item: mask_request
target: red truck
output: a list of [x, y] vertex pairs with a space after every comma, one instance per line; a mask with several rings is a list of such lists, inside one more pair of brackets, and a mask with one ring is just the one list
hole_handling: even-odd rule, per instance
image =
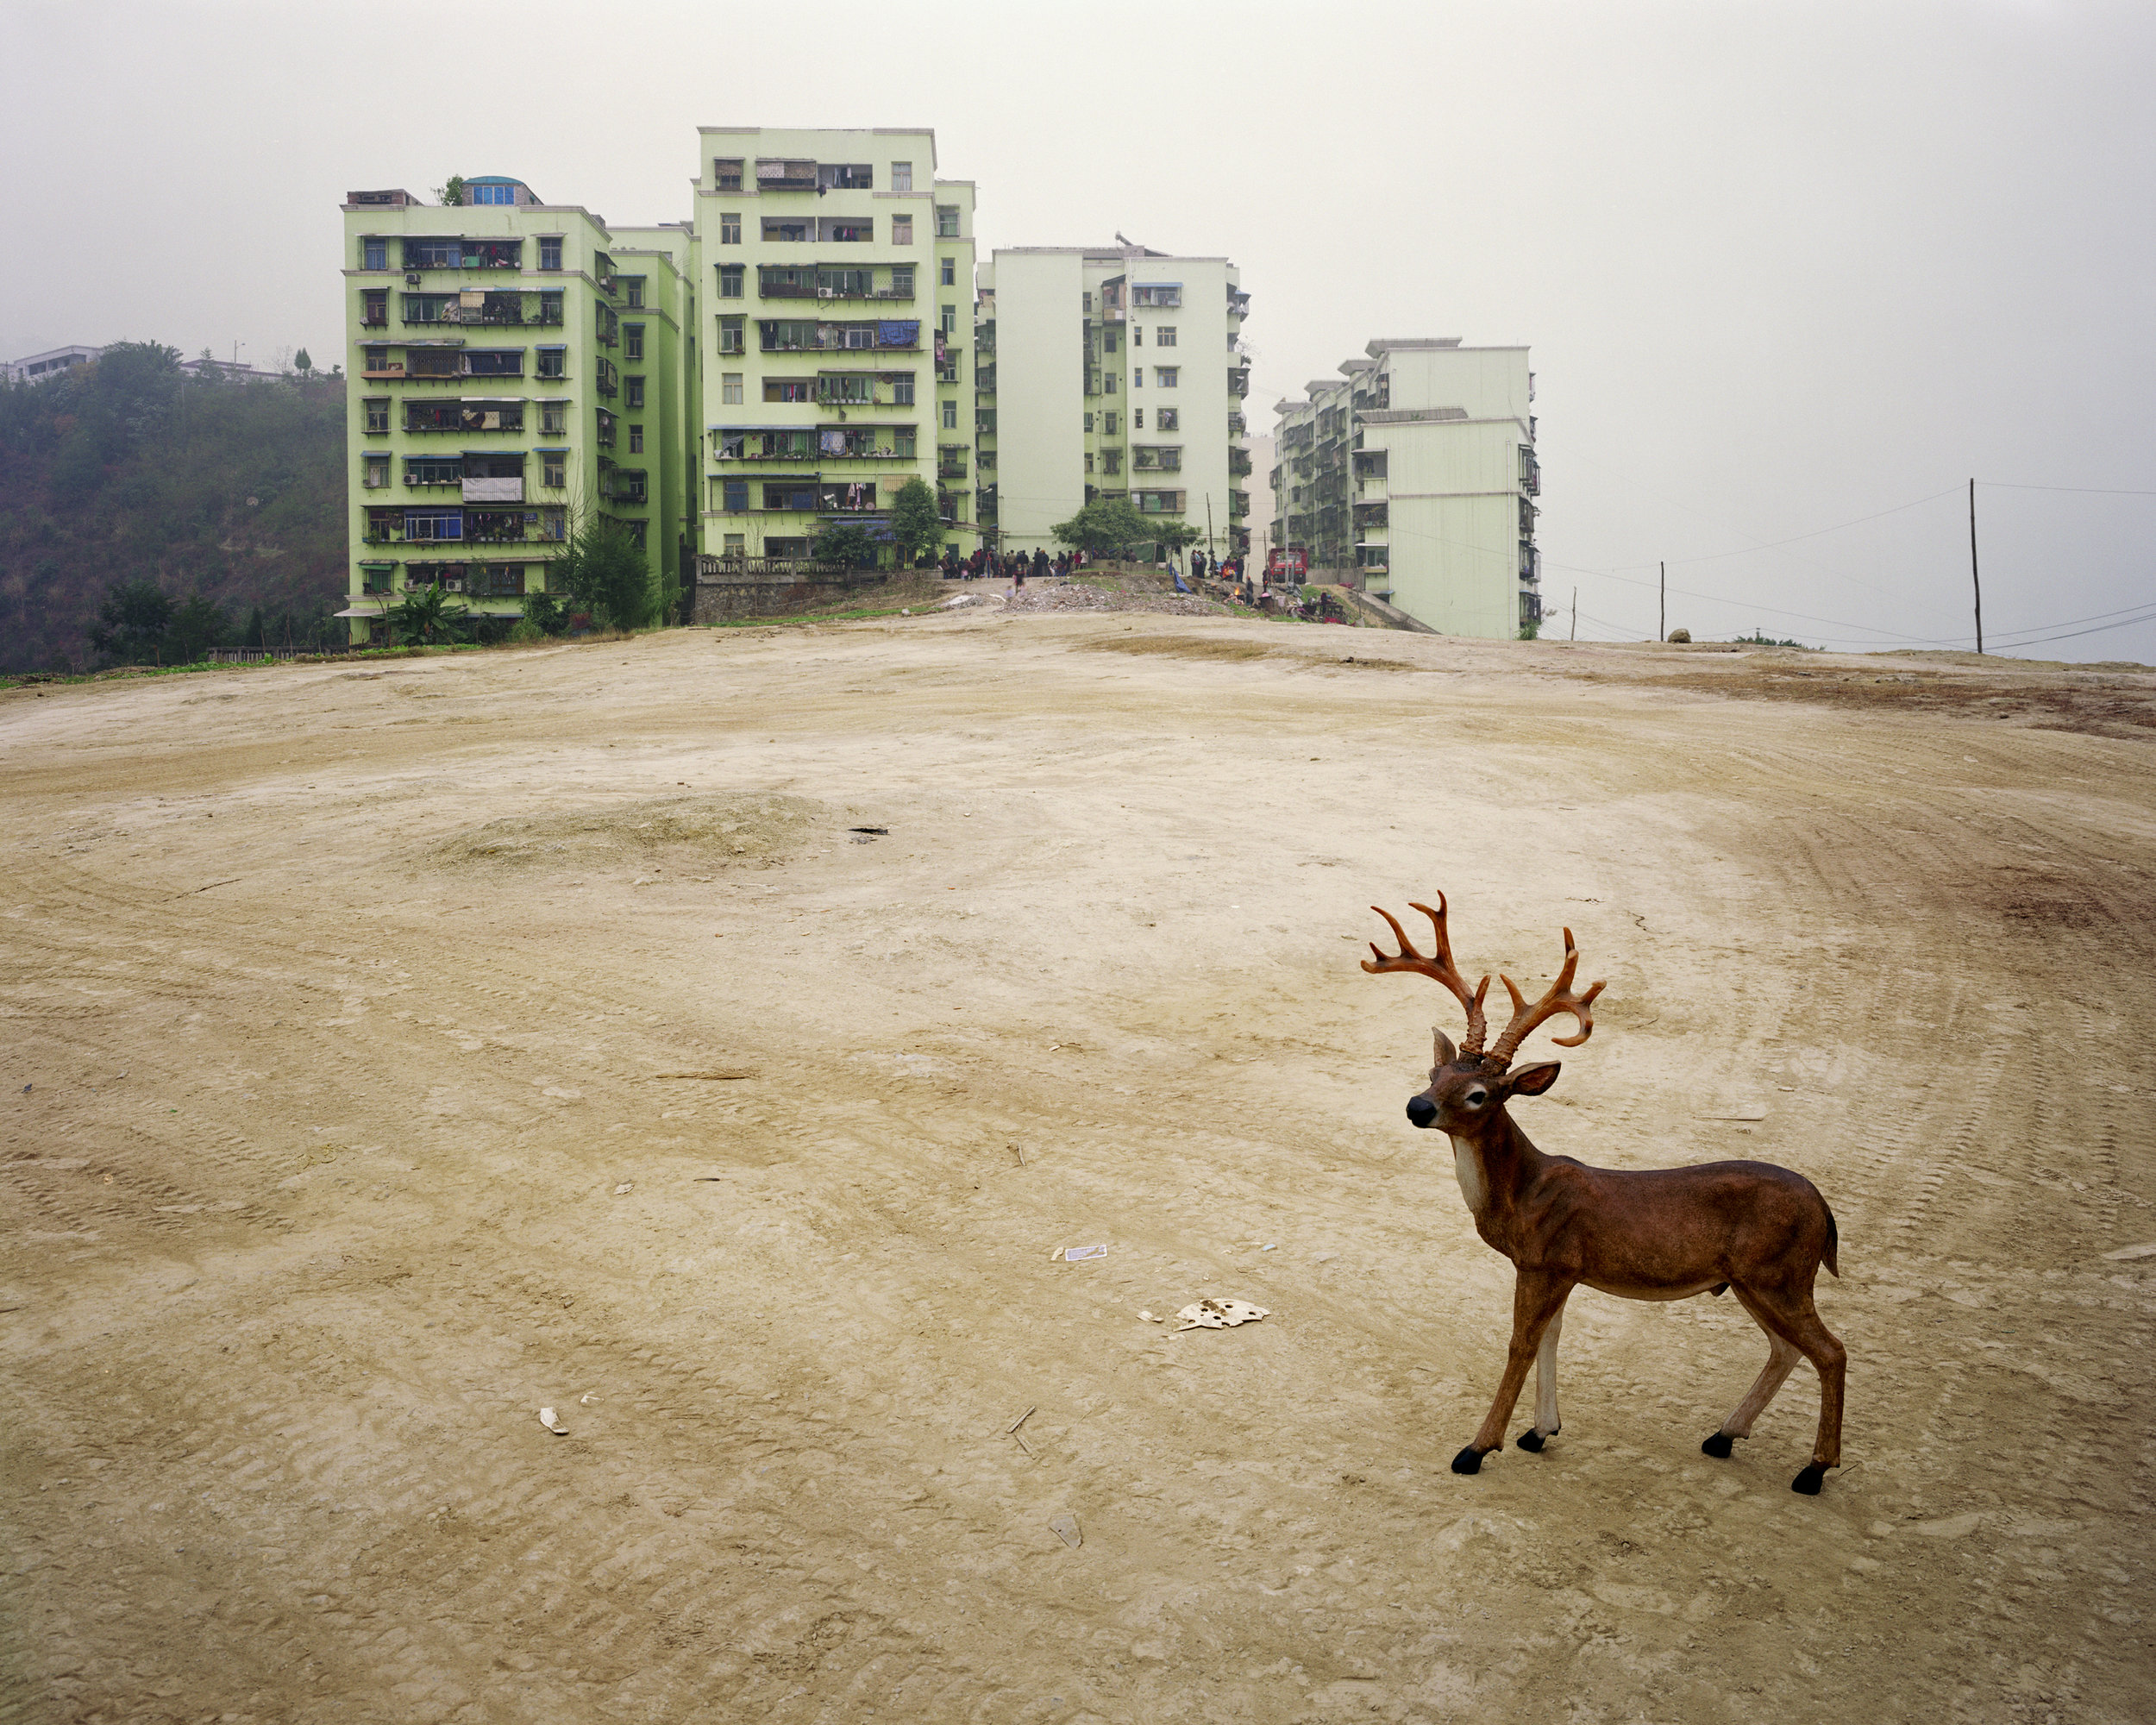
[[1302, 585], [1307, 574], [1308, 562], [1307, 549], [1300, 545], [1291, 545], [1283, 549], [1275, 547], [1269, 549], [1264, 572], [1265, 584], [1269, 586]]

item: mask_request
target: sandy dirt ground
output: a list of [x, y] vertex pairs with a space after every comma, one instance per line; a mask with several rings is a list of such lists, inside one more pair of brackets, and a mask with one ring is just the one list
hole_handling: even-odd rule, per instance
[[[1468, 643], [1340, 628], [977, 609], [952, 616], [196, 676], [0, 694], [0, 1010], [4, 1015], [1, 1720], [323, 1721], [2145, 1720], [2152, 1716], [2152, 1054], [2156, 687], [2137, 672]], [[1512, 1272], [1474, 1233], [1443, 1141], [1402, 1118], [1451, 1002], [1430, 983], [1359, 972], [1370, 912], [1446, 890], [1463, 963], [1546, 980], [1569, 923], [1607, 993], [1552, 1095], [1514, 1107], [1543, 1148], [1629, 1168], [1752, 1156], [1805, 1172], [1839, 1215], [1842, 1273], [1819, 1302], [1851, 1352], [1847, 1465], [1802, 1499], [1818, 1386], [1802, 1370], [1730, 1462], [1699, 1452], [1765, 1355], [1729, 1299], [1650, 1307], [1578, 1293], [1564, 1330], [1562, 1433], [1453, 1477], [1501, 1366]], [[1212, 1295], [1269, 1307], [1263, 1322], [1186, 1333], [1141, 1320]]]

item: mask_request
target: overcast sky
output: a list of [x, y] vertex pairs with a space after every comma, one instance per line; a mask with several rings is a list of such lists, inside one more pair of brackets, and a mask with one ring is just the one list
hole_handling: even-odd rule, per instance
[[1545, 602], [1563, 633], [1575, 583], [1583, 638], [1651, 635], [1658, 559], [1669, 560], [1669, 621], [1703, 637], [1752, 630], [1842, 645], [1970, 643], [1967, 479], [1977, 478], [1988, 644], [1997, 647], [2148, 612], [2152, 620], [2021, 648], [2031, 654], [2156, 662], [2155, 497], [2156, 467], [2156, 5], [1987, 0], [1956, 4], [1181, 5], [674, 4], [136, 5], [11, 0], [0, 12], [8, 259], [0, 278], [0, 348], [9, 357], [72, 342], [153, 339], [265, 363], [289, 346], [343, 362], [339, 203], [348, 187], [436, 187], [450, 173], [507, 172], [623, 224], [687, 217], [698, 123], [934, 126], [943, 173], [978, 181], [981, 246], [1101, 242], [1116, 229], [1161, 249], [1232, 256], [1253, 296], [1253, 424], [1377, 335], [1532, 343], [1539, 386]]

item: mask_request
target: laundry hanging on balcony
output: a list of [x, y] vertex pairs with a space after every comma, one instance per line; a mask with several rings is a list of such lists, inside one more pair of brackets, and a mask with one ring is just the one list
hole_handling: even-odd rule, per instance
[[912, 348], [918, 345], [918, 320], [883, 320], [879, 323], [879, 345], [887, 348]]
[[847, 452], [845, 430], [835, 429], [824, 429], [820, 431], [819, 439], [820, 454], [831, 456], [843, 456]]

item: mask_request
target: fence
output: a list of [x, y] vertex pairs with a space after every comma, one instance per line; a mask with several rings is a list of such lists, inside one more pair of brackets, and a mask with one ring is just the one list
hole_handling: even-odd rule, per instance
[[227, 647], [212, 647], [204, 650], [204, 658], [210, 662], [231, 663], [340, 656], [354, 650], [348, 643], [336, 644]]

